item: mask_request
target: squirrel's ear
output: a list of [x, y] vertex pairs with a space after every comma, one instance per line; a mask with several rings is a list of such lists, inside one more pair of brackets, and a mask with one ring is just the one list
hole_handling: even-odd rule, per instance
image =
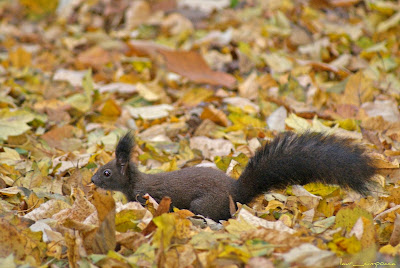
[[125, 136], [120, 139], [117, 145], [116, 150], [116, 162], [118, 167], [120, 167], [120, 171], [122, 175], [125, 175], [130, 161], [133, 148], [135, 143], [134, 144], [134, 139], [130, 131]]

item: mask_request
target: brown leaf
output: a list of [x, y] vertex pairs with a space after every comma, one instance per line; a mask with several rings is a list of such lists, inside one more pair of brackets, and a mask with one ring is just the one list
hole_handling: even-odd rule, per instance
[[81, 68], [86, 68], [91, 67], [95, 69], [100, 69], [105, 65], [111, 62], [116, 62], [120, 59], [119, 58], [118, 54], [115, 52], [113, 53], [106, 50], [100, 47], [96, 46], [95, 46], [84, 51], [78, 55], [76, 65]]
[[[163, 197], [155, 213], [154, 217], [160, 216], [161, 214], [166, 213], [169, 211], [171, 200], [169, 197]], [[154, 222], [152, 221], [151, 221], [142, 232], [143, 235], [147, 235], [151, 233], [157, 228]]]
[[235, 77], [227, 73], [218, 71], [213, 71], [199, 53], [194, 51], [172, 50], [167, 47], [151, 42], [139, 40], [130, 41], [131, 49], [131, 53], [140, 56], [150, 56], [155, 60], [160, 53], [163, 56], [166, 62], [167, 68], [171, 71], [186, 77], [194, 82], [225, 86], [232, 89], [236, 83]]
[[82, 190], [78, 188], [74, 188], [72, 192], [72, 196], [76, 199], [75, 200], [71, 208], [61, 210], [61, 211], [54, 215], [53, 214], [53, 219], [55, 219], [61, 222], [62, 222], [68, 219], [71, 220], [78, 222], [84, 222], [91, 214], [95, 213], [95, 209], [94, 205], [87, 200]]
[[28, 255], [32, 256], [32, 260], [39, 262], [41, 253], [43, 248], [42, 248], [40, 240], [41, 238], [41, 233], [33, 232], [29, 229], [28, 225], [27, 220], [23, 218], [19, 218], [13, 215], [2, 213], [2, 216], [0, 218], [0, 258], [4, 258], [12, 254], [18, 259], [23, 261]]
[[229, 125], [229, 121], [227, 117], [224, 112], [213, 107], [213, 106], [209, 106], [205, 108], [204, 109], [200, 117], [203, 120], [208, 119], [219, 125], [226, 127]]
[[45, 140], [48, 144], [50, 147], [54, 147], [55, 148], [60, 149], [64, 148], [63, 144], [65, 140], [73, 137], [73, 132], [75, 128], [73, 126], [69, 125], [65, 125], [61, 127], [56, 127], [42, 135], [41, 138]]
[[0, 218], [0, 241], [1, 245], [0, 250], [0, 256], [5, 257], [10, 254], [14, 254], [18, 259], [23, 257], [25, 254], [25, 246], [27, 243], [27, 239], [20, 235], [18, 230], [8, 222], [5, 220]]
[[70, 116], [67, 111], [71, 108], [70, 104], [64, 102], [56, 99], [52, 99], [48, 100], [45, 100], [35, 103], [34, 108], [37, 111], [41, 113], [45, 112], [49, 117], [50, 122], [51, 121], [60, 122], [69, 122], [70, 118]]
[[138, 56], [149, 56], [153, 58], [157, 56], [158, 51], [160, 50], [164, 51], [169, 49], [168, 47], [158, 44], [154, 42], [143, 40], [131, 40], [129, 43], [131, 49], [130, 54], [132, 54]]
[[142, 233], [134, 232], [127, 232], [125, 233], [118, 233], [116, 236], [116, 240], [120, 245], [132, 250], [132, 251], [136, 251], [139, 246], [144, 243], [147, 243], [147, 239], [145, 237]]
[[71, 230], [65, 233], [65, 240], [68, 250], [67, 249], [67, 254], [69, 265], [69, 267], [76, 268], [74, 267], [78, 267], [77, 264], [77, 263], [80, 259], [79, 250], [78, 248], [79, 246], [77, 242], [77, 240], [78, 232], [76, 231]]
[[214, 85], [220, 85], [225, 86], [229, 88], [233, 88], [235, 86], [236, 80], [233, 76], [227, 73], [216, 71], [211, 70], [203, 58], [198, 52], [192, 51], [178, 51], [158, 50], [164, 57], [166, 61], [167, 67], [169, 70], [177, 73], [188, 78], [193, 81], [200, 83], [204, 83]]
[[109, 194], [101, 194], [96, 191], [93, 194], [93, 203], [96, 208], [100, 222], [100, 227], [96, 233], [93, 242], [92, 247], [93, 253], [104, 254], [110, 250], [114, 249], [116, 245], [115, 230], [115, 203], [113, 197]]
[[314, 70], [319, 71], [327, 71], [332, 72], [337, 75], [341, 77], [341, 78], [345, 78], [351, 74], [349, 71], [343, 68], [339, 68], [327, 63], [315, 61], [298, 61], [301, 63], [305, 63], [311, 66]]
[[394, 224], [394, 229], [392, 234], [390, 238], [390, 245], [394, 246], [394, 247], [398, 245], [400, 242], [400, 215], [396, 213], [396, 218]]
[[330, 5], [334, 7], [349, 7], [353, 6], [359, 2], [361, 1], [359, 0], [329, 0]]
[[7, 186], [5, 181], [1, 178], [0, 179], [0, 189], [6, 188]]
[[132, 1], [130, 6], [127, 10], [125, 14], [126, 24], [126, 28], [130, 30], [135, 28], [146, 21], [149, 17], [151, 14], [151, 8], [148, 2], [146, 1]]
[[355, 105], [359, 106], [363, 103], [372, 99], [372, 89], [373, 91], [371, 79], [361, 72], [359, 72], [351, 76], [350, 76], [345, 88], [344, 94], [342, 97], [342, 103]]

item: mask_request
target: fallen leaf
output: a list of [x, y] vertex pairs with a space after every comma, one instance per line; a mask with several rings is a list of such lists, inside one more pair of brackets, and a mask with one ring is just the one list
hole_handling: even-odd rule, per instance
[[4, 152], [0, 152], [0, 163], [4, 163], [11, 166], [14, 165], [19, 164], [17, 163], [21, 161], [21, 158], [19, 154], [16, 150], [10, 148], [4, 147]]
[[51, 218], [52, 216], [61, 211], [67, 209], [69, 209], [71, 206], [63, 201], [54, 199], [52, 199], [42, 204], [41, 205], [25, 215], [24, 217], [32, 220], [37, 221], [41, 219]]
[[170, 71], [175, 72], [194, 81], [194, 82], [203, 83], [214, 85], [221, 85], [229, 88], [233, 88], [237, 80], [231, 75], [223, 72], [216, 71], [212, 71], [203, 58], [198, 52], [192, 51], [179, 51], [159, 50], [159, 53], [164, 56], [167, 66]]
[[339, 264], [339, 260], [334, 253], [326, 250], [322, 250], [315, 246], [311, 244], [304, 244], [292, 249], [288, 252], [281, 255], [286, 262], [291, 263], [297, 263], [306, 266], [311, 266], [315, 267], [320, 266], [320, 267], [324, 266], [328, 263], [334, 266]]
[[257, 78], [257, 75], [254, 71], [253, 74], [252, 72], [243, 83], [239, 84], [238, 88], [239, 90], [239, 95], [244, 98], [252, 100], [256, 99], [258, 96], [258, 91], [260, 87], [259, 82]]
[[[101, 194], [95, 191], [93, 194], [93, 204], [97, 211], [98, 219], [100, 224], [99, 228], [93, 237], [86, 237], [86, 239], [91, 240], [90, 248], [86, 247], [88, 252], [92, 252], [98, 254], [105, 254], [110, 250], [114, 249], [116, 245], [115, 228], [115, 213], [116, 215], [115, 206], [115, 202], [111, 195], [107, 194]], [[88, 245], [89, 243], [85, 244]]]
[[268, 118], [267, 121], [268, 127], [272, 130], [280, 131], [284, 131], [285, 129], [285, 121], [287, 118], [287, 110], [283, 107], [281, 106], [272, 113], [271, 114]]
[[22, 68], [27, 67], [31, 65], [31, 54], [21, 47], [19, 47], [13, 51], [12, 50], [9, 54], [9, 58], [11, 65], [15, 67], [16, 68]]
[[89, 68], [100, 69], [107, 64], [111, 62], [119, 61], [119, 57], [117, 53], [110, 52], [98, 46], [94, 46], [82, 52], [77, 56], [77, 60], [75, 64], [81, 69], [85, 68]]
[[364, 109], [369, 116], [372, 117], [382, 116], [386, 121], [391, 122], [399, 122], [400, 120], [400, 113], [397, 106], [397, 103], [391, 100], [376, 100], [373, 102], [367, 102], [362, 105], [361, 108]]
[[56, 81], [64, 81], [68, 82], [73, 86], [82, 86], [82, 81], [87, 71], [79, 71], [63, 69], [59, 69], [57, 70], [56, 70], [53, 76], [53, 80]]
[[101, 114], [105, 116], [116, 117], [118, 117], [121, 113], [121, 108], [116, 101], [112, 99], [108, 99], [103, 105], [101, 108]]
[[260, 111], [260, 107], [256, 104], [251, 101], [247, 98], [243, 97], [228, 97], [230, 98], [225, 98], [224, 97], [223, 102], [240, 108], [246, 112], [251, 113], [257, 113]]
[[222, 156], [230, 154], [233, 149], [233, 145], [229, 141], [222, 139], [212, 139], [205, 137], [194, 137], [190, 139], [190, 146], [192, 149], [196, 149], [200, 150], [205, 158], [212, 159], [217, 156]]
[[214, 95], [214, 91], [204, 88], [195, 88], [188, 91], [181, 97], [180, 102], [188, 106], [195, 106], [204, 101], [208, 98]]
[[391, 28], [398, 25], [400, 21], [400, 12], [398, 12], [396, 13], [388, 19], [379, 23], [376, 28], [378, 33], [386, 31]]
[[92, 102], [92, 93], [94, 89], [94, 84], [92, 78], [92, 74], [90, 70], [86, 72], [82, 80], [83, 93], [79, 93], [69, 96], [66, 100], [66, 102], [76, 109], [82, 112], [86, 112], [91, 108]]
[[372, 215], [364, 209], [357, 207], [353, 208], [343, 208], [337, 212], [336, 217], [336, 221], [335, 228], [340, 227], [344, 228], [347, 232], [350, 232], [354, 225], [360, 217], [364, 217], [369, 220], [372, 221]]
[[73, 137], [73, 133], [75, 129], [73, 126], [69, 125], [65, 125], [61, 127], [56, 127], [42, 135], [42, 139], [46, 141], [50, 147], [52, 147], [60, 149], [64, 149], [65, 147], [65, 140]]
[[[40, 259], [44, 256], [44, 252], [47, 246], [41, 240], [42, 234], [39, 232], [33, 232], [28, 228], [26, 228], [25, 224], [22, 219], [16, 218], [4, 217], [4, 216], [0, 218], [0, 241], [1, 245], [0, 250], [0, 256], [3, 257], [13, 254], [17, 260], [25, 260], [25, 261], [29, 259], [32, 265], [36, 265], [40, 263]], [[30, 258], [27, 256], [31, 256]]]
[[245, 209], [241, 209], [238, 214], [237, 216], [240, 222], [241, 220], [246, 221], [246, 222], [254, 227], [259, 227], [261, 226], [265, 228], [270, 229], [278, 230], [286, 232], [293, 234], [295, 231], [285, 225], [280, 221], [273, 222], [262, 219], [253, 215]]
[[280, 55], [276, 53], [273, 53], [269, 54], [264, 54], [263, 57], [267, 63], [270, 68], [275, 72], [285, 72], [291, 70], [293, 67], [292, 61], [289, 60], [286, 56]]
[[128, 8], [125, 13], [126, 25], [127, 30], [131, 30], [135, 28], [147, 20], [151, 14], [151, 8], [149, 4], [145, 1], [133, 1]]
[[169, 111], [173, 110], [173, 106], [166, 104], [160, 104], [162, 105], [157, 105], [141, 107], [137, 107], [125, 106], [125, 107], [133, 117], [138, 118], [148, 119], [151, 120], [165, 117], [169, 115]]
[[10, 136], [16, 136], [24, 133], [32, 127], [26, 124], [34, 119], [34, 115], [26, 111], [20, 110], [16, 110], [12, 111], [6, 108], [0, 110], [0, 126], [1, 130], [0, 135], [0, 139], [6, 139]]
[[114, 92], [118, 92], [124, 94], [131, 94], [137, 91], [137, 86], [132, 84], [119, 82], [117, 83], [112, 83], [104, 85], [98, 87], [99, 92], [102, 93], [109, 92], [113, 93]]
[[399, 245], [400, 241], [400, 215], [398, 214], [396, 214], [396, 218], [394, 223], [394, 227], [392, 235], [391, 235], [389, 243], [394, 247], [398, 245]]
[[[154, 218], [164, 214], [168, 212], [170, 208], [171, 203], [171, 199], [168, 197], [163, 197], [163, 198], [160, 202], [159, 206], [157, 208], [155, 213], [154, 214]], [[142, 234], [147, 235], [153, 232], [157, 227], [157, 221], [154, 221], [154, 220], [150, 222], [142, 232]]]
[[204, 108], [202, 113], [199, 117], [203, 120], [208, 119], [220, 125], [225, 127], [229, 125], [229, 122], [227, 117], [223, 111], [218, 110], [212, 106], [207, 106], [209, 107]]

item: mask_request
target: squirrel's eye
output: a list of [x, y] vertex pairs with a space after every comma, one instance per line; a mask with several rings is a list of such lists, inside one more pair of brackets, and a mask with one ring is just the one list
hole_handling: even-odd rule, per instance
[[111, 175], [111, 171], [107, 169], [108, 170], [104, 170], [103, 174], [105, 175], [103, 176], [110, 177]]

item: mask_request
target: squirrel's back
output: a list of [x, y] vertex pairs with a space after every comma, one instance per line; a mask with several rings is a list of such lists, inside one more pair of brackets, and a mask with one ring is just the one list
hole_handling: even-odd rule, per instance
[[287, 132], [279, 135], [279, 136], [256, 152], [255, 156], [250, 159], [248, 164], [237, 182], [236, 202], [247, 203], [256, 195], [272, 189], [281, 189], [291, 185], [302, 185], [313, 182], [319, 182], [329, 184], [336, 184], [345, 188], [350, 188], [362, 194], [368, 193], [371, 182], [371, 177], [376, 173], [377, 169], [373, 164], [371, 158], [365, 153], [365, 149], [359, 145], [355, 144], [351, 139], [343, 138], [333, 135], [328, 135], [320, 133], [308, 132], [301, 134], [296, 134], [291, 132]]

